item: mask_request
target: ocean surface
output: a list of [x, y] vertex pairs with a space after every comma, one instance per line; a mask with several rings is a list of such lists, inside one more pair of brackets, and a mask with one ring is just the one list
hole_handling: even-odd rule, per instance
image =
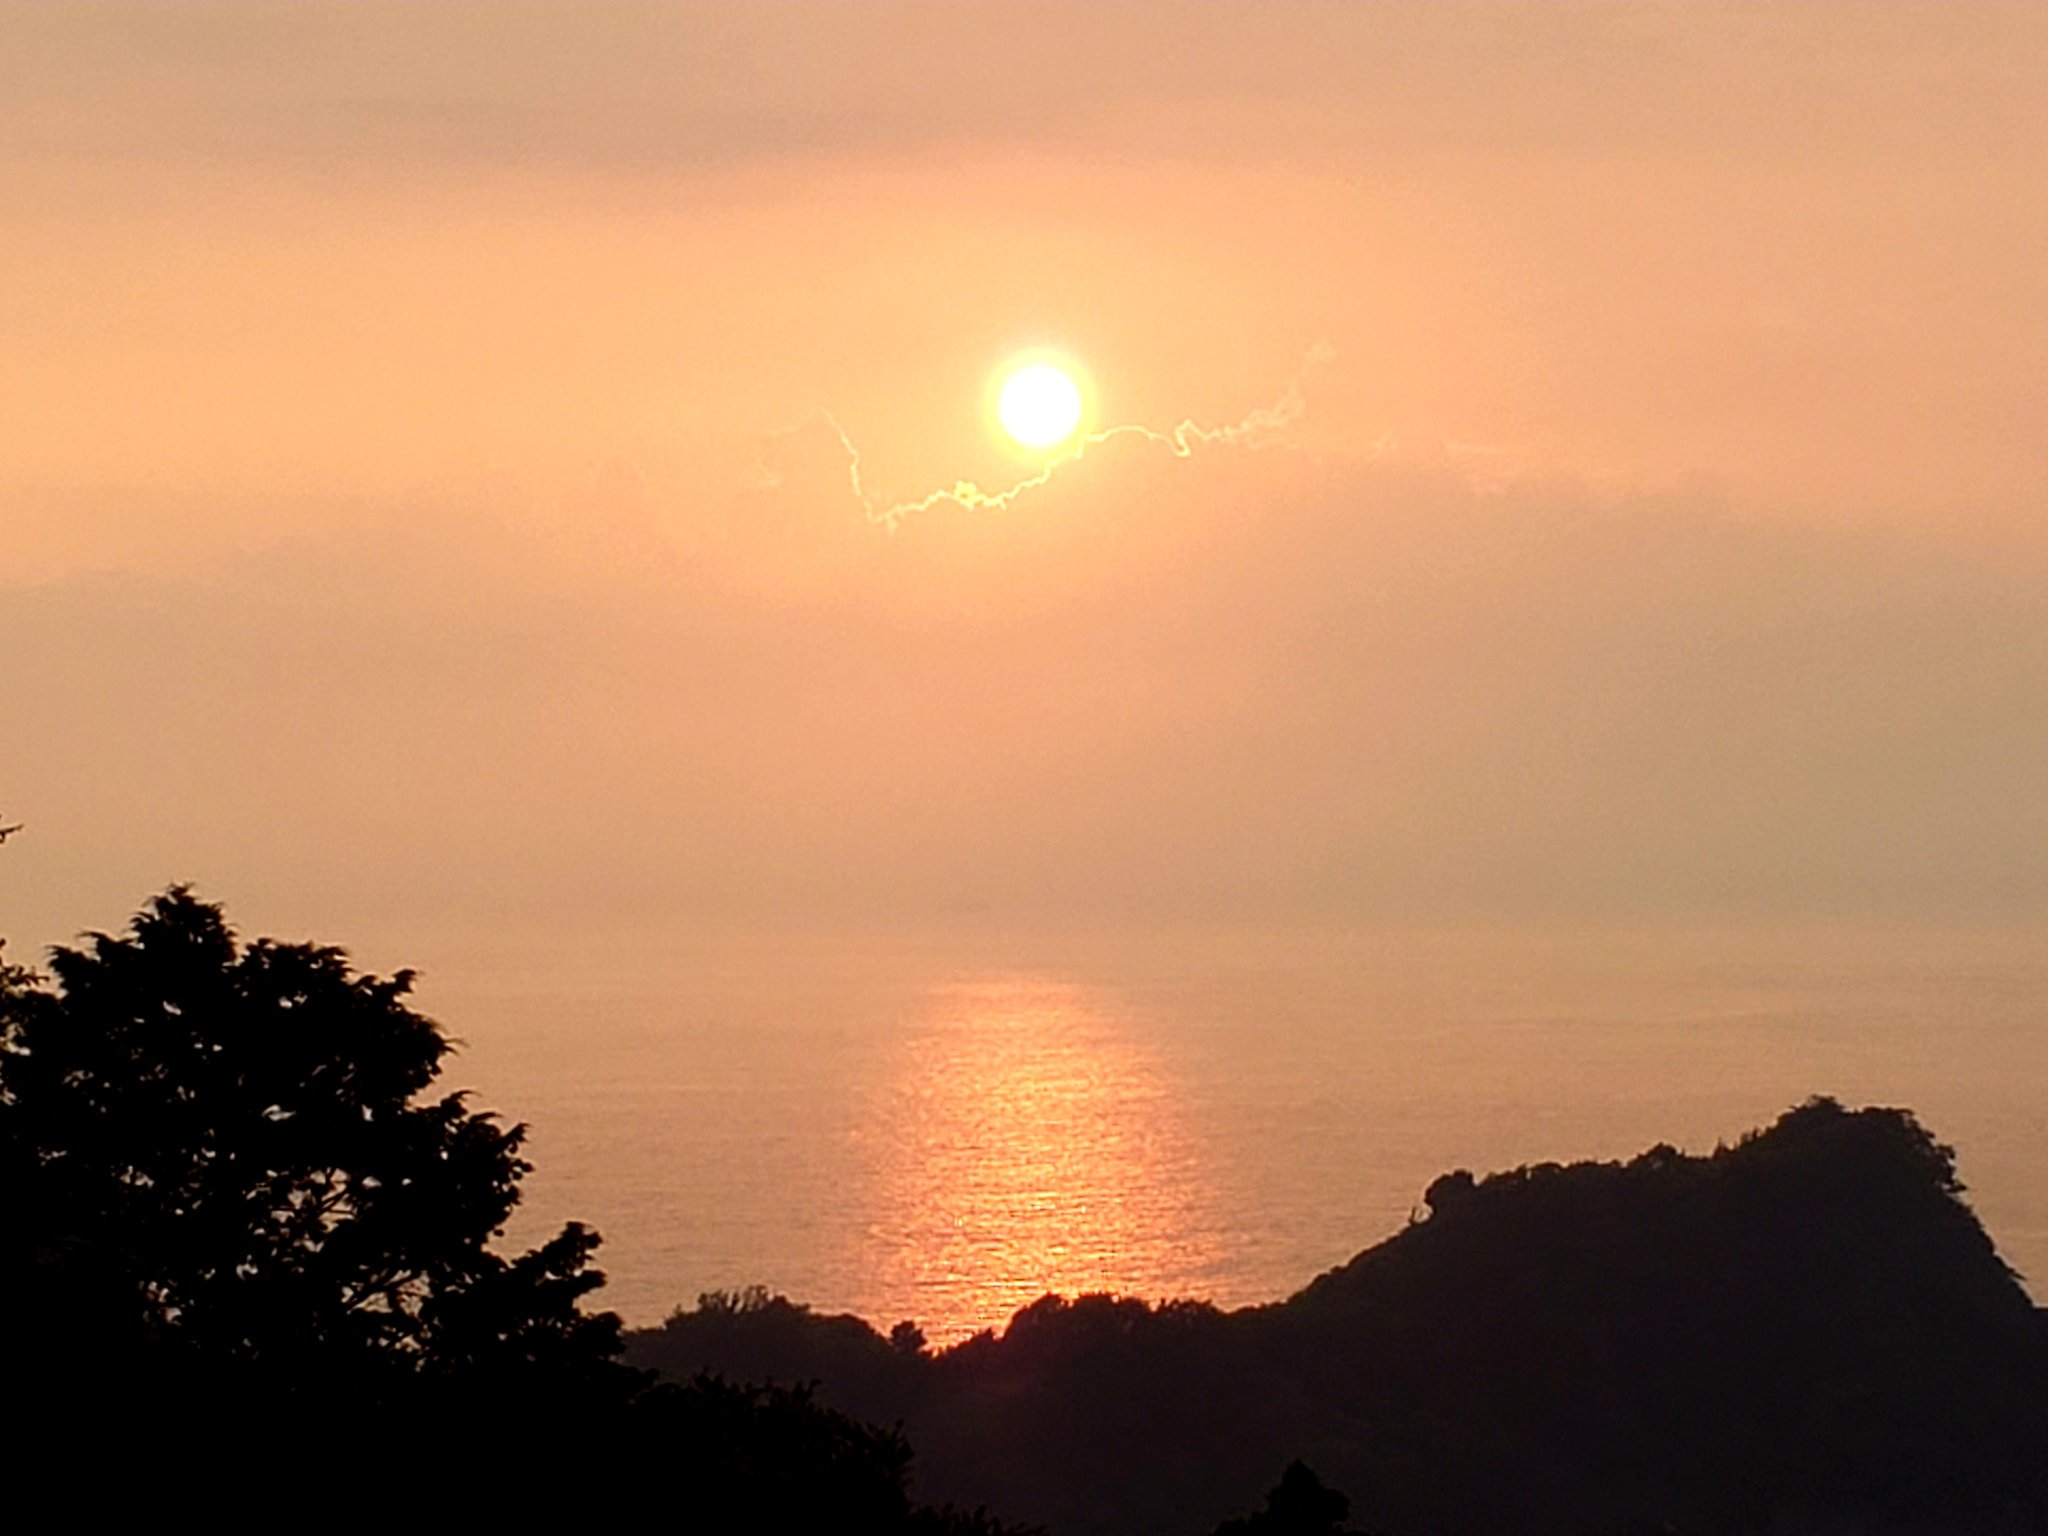
[[2048, 934], [1870, 930], [1345, 932], [691, 938], [558, 946], [543, 964], [444, 969], [420, 999], [464, 1045], [450, 1075], [483, 1106], [528, 1123], [534, 1172], [510, 1238], [530, 1242], [572, 1217], [603, 1232], [604, 1303], [645, 1325], [710, 1289], [760, 1284], [826, 1311], [853, 1311], [883, 1328], [911, 1318], [937, 1343], [994, 1326], [1046, 1291], [1204, 1298], [1226, 1306], [1276, 1299], [1405, 1225], [1430, 1180], [1446, 1170], [1628, 1156], [1661, 1141], [1695, 1152], [1738, 1137], [1812, 1094], [1911, 1108], [1957, 1154], [1970, 1199], [2005, 1257], [2042, 1297], [2048, 1269]]

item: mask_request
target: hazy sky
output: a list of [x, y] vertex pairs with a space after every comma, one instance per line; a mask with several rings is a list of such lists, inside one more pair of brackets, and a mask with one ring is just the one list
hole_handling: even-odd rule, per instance
[[[957, 919], [1430, 921], [1788, 915], [2027, 921], [2048, 907], [2048, 6], [1514, 6], [8, 6], [0, 17], [0, 813], [29, 824], [0, 866], [0, 931], [27, 946], [121, 919], [147, 891], [188, 878], [258, 929], [459, 937], [728, 923], [907, 925]], [[886, 499], [1028, 473], [985, 430], [986, 381], [1019, 348], [1056, 345], [1089, 366], [1101, 424], [1233, 423], [1278, 400], [1319, 342], [1289, 441], [1171, 453], [1119, 440], [996, 515], [943, 505], [884, 530], [855, 501], [829, 409]]]

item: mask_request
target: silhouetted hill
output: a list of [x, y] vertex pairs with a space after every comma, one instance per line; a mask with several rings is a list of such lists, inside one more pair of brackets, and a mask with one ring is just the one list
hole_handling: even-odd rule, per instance
[[1697, 1158], [1660, 1146], [1629, 1162], [1530, 1167], [1484, 1179], [1448, 1174], [1427, 1191], [1428, 1217], [1276, 1304], [1227, 1314], [1201, 1304], [1046, 1298], [1019, 1313], [1000, 1338], [985, 1334], [936, 1355], [892, 1344], [856, 1318], [823, 1318], [775, 1297], [720, 1298], [629, 1339], [629, 1359], [676, 1376], [711, 1368], [740, 1379], [818, 1380], [821, 1400], [877, 1423], [902, 1422], [916, 1448], [920, 1496], [994, 1508], [1066, 1532], [1202, 1532], [1253, 1507], [1296, 1456], [1350, 1496], [1356, 1524], [1393, 1533], [1657, 1532], [1991, 1532], [2048, 1530], [2048, 1328], [1961, 1198], [1952, 1155], [1901, 1109], [1850, 1110], [1816, 1099], [1733, 1147]]

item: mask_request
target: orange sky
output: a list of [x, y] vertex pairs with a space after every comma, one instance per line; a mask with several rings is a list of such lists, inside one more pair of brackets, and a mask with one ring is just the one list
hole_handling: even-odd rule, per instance
[[[349, 6], [0, 9], [0, 653], [12, 708], [0, 748], [0, 810], [31, 829], [7, 849], [0, 931], [40, 943], [186, 877], [270, 926], [436, 933], [620, 923], [907, 923], [961, 917], [1283, 920], [1783, 914], [2029, 919], [2048, 907], [2048, 613], [2042, 601], [2048, 485], [2048, 12], [2037, 6]], [[1134, 443], [1103, 450], [996, 518], [937, 508], [888, 535], [864, 521], [829, 435], [765, 438], [830, 409], [890, 498], [1017, 471], [983, 428], [988, 371], [1018, 347], [1058, 344], [1090, 364], [1105, 423], [1232, 422], [1273, 400], [1322, 341], [1292, 445], [1169, 456]]]

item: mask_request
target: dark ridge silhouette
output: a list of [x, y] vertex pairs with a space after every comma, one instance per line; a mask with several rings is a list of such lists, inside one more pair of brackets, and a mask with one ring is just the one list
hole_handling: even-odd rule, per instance
[[817, 1381], [820, 1400], [880, 1422], [901, 1422], [921, 1450], [916, 1485], [928, 1496], [990, 1505], [1070, 1533], [1202, 1531], [1257, 1503], [1278, 1468], [1301, 1456], [1349, 1494], [1355, 1519], [1389, 1533], [2015, 1532], [2048, 1530], [2048, 1328], [1963, 1201], [1952, 1158], [1907, 1112], [1814, 1099], [1733, 1146], [1697, 1158], [1660, 1146], [1629, 1162], [1529, 1167], [1479, 1180], [1454, 1172], [1429, 1187], [1427, 1216], [1281, 1303], [1227, 1314], [1201, 1304], [1046, 1298], [1019, 1312], [1000, 1338], [984, 1334], [936, 1355], [894, 1347], [857, 1318], [823, 1317], [766, 1294], [717, 1298], [628, 1339], [628, 1359], [659, 1370]]

